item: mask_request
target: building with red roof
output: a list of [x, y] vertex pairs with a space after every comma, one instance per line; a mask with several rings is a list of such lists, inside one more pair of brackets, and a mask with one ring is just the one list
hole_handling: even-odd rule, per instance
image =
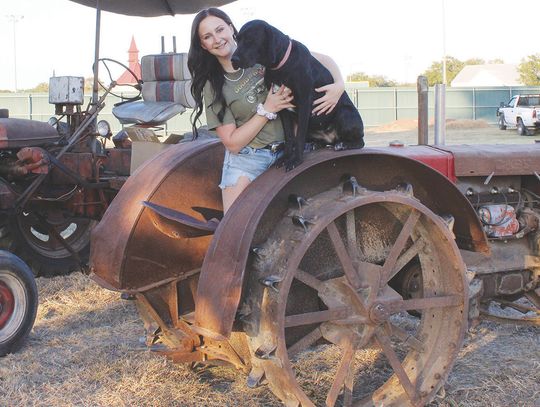
[[[128, 53], [128, 66], [137, 76], [137, 78], [141, 79], [141, 66], [139, 60], [139, 49], [138, 51], [133, 35]], [[117, 83], [122, 84], [136, 84], [137, 80], [126, 70], [120, 76], [116, 81]]]

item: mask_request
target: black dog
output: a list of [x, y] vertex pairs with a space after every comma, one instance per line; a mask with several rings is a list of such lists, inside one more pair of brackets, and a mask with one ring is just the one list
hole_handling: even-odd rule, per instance
[[305, 141], [312, 141], [318, 144], [332, 144], [336, 150], [352, 148], [362, 148], [364, 144], [363, 138], [364, 134], [363, 123], [358, 111], [345, 91], [331, 114], [312, 115], [313, 101], [323, 95], [314, 89], [334, 82], [331, 73], [311, 55], [310, 51], [301, 43], [291, 39], [279, 30], [262, 20], [253, 20], [244, 25], [237, 36], [237, 49], [231, 59], [234, 69], [245, 68], [258, 64], [265, 66], [265, 82], [267, 87], [283, 84], [292, 90], [297, 113], [298, 127], [296, 137], [294, 135], [294, 118], [291, 112], [285, 110], [280, 113], [284, 125], [285, 143], [284, 163], [287, 171], [302, 163]]

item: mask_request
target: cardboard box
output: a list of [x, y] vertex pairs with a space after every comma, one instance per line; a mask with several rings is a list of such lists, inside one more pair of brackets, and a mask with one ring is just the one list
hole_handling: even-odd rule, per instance
[[130, 174], [133, 174], [134, 171], [145, 162], [152, 158], [173, 144], [166, 144], [158, 142], [144, 141], [132, 141], [132, 149], [130, 170]]

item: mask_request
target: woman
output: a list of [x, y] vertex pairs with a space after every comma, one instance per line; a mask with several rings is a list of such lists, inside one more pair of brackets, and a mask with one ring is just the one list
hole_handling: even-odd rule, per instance
[[[237, 197], [255, 178], [271, 166], [280, 157], [279, 145], [284, 139], [283, 129], [277, 113], [283, 109], [294, 107], [291, 91], [283, 86], [272, 92], [268, 92], [264, 84], [264, 67], [257, 65], [251, 68], [236, 70], [232, 67], [231, 58], [236, 48], [235, 38], [237, 31], [227, 14], [216, 8], [209, 8], [197, 13], [192, 25], [188, 65], [192, 78], [192, 91], [196, 104], [192, 118], [193, 132], [197, 135], [196, 125], [205, 107], [208, 128], [215, 130], [226, 150], [220, 186], [222, 190], [223, 208], [225, 213]], [[314, 102], [314, 114], [326, 114], [332, 111], [344, 90], [344, 84], [337, 66], [332, 59], [324, 55], [312, 53], [331, 73], [335, 82], [316, 90], [326, 94]]]

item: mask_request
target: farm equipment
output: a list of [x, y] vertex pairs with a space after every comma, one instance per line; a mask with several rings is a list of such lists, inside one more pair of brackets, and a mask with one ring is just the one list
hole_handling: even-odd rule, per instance
[[225, 149], [219, 141], [207, 139], [173, 145], [145, 164], [127, 180], [92, 233], [90, 264], [92, 278], [105, 288], [121, 292], [123, 298], [134, 301], [144, 323], [146, 345], [174, 361], [198, 365], [230, 365], [245, 372], [250, 388], [267, 383], [274, 394], [286, 405], [422, 406], [430, 402], [442, 387], [459, 352], [469, 321], [482, 317], [522, 324], [539, 324], [539, 288], [540, 150], [537, 144], [517, 146], [397, 146], [338, 152], [324, 149], [309, 153], [302, 165], [289, 172], [273, 167], [251, 183], [223, 217], [219, 182]]
[[[520, 323], [539, 324], [539, 253], [540, 181], [535, 171], [540, 165], [540, 150], [536, 145], [506, 146], [426, 146], [371, 148], [338, 152], [323, 149], [308, 154], [304, 164], [289, 173], [274, 167], [255, 180], [222, 218], [219, 180], [224, 151], [220, 142], [208, 140], [175, 145], [144, 165], [123, 187], [92, 234], [91, 276], [103, 286], [134, 300], [145, 325], [147, 345], [177, 362], [231, 365], [246, 372], [249, 387], [267, 382], [275, 395], [287, 405], [426, 405], [441, 388], [459, 351], [468, 320], [481, 316]], [[335, 362], [332, 370], [317, 371], [317, 358], [328, 353]], [[522, 317], [495, 313], [495, 304], [522, 312]], [[359, 357], [376, 352], [375, 370], [362, 364]]]

